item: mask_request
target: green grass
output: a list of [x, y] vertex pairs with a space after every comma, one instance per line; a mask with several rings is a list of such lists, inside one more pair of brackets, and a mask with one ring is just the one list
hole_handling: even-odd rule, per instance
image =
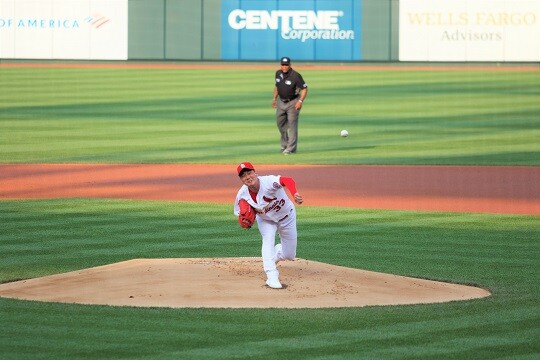
[[[286, 157], [279, 154], [279, 141], [271, 101], [274, 71], [248, 69], [177, 70], [64, 68], [37, 69], [0, 67], [0, 163], [236, 163], [247, 160], [272, 164], [365, 164], [540, 165], [540, 71], [503, 71], [319, 70], [297, 65], [311, 88], [300, 119], [300, 142], [298, 155]], [[540, 354], [540, 313], [539, 296], [540, 222], [537, 216], [381, 211], [299, 207], [299, 257], [356, 268], [488, 287], [494, 295], [478, 300], [429, 305], [308, 310], [258, 310], [127, 308], [60, 304], [0, 299], [0, 359], [57, 358], [145, 358], [168, 359], [240, 358], [351, 359], [449, 359], [538, 358]], [[137, 258], [260, 256], [259, 233], [239, 231], [230, 205], [111, 200], [63, 199], [27, 201], [0, 201], [0, 283], [58, 273]], [[340, 129], [350, 130], [349, 138], [339, 138]]]
[[[540, 220], [532, 216], [386, 211], [299, 207], [299, 257], [350, 267], [482, 286], [490, 289], [494, 295], [485, 299], [426, 305], [309, 310], [265, 309], [167, 309], [72, 305], [0, 299], [0, 354], [4, 358], [148, 358], [164, 359], [241, 358], [353, 359], [396, 358], [454, 359], [535, 358], [540, 354], [540, 309], [539, 298]], [[0, 201], [0, 213], [3, 224], [0, 228], [0, 281], [4, 282], [90, 267], [135, 258], [259, 256], [259, 235], [257, 231], [240, 231], [228, 205], [114, 200], [60, 200]]]
[[[540, 71], [468, 71], [354, 70], [324, 71], [298, 66], [311, 89], [301, 115], [299, 148], [297, 156], [285, 158], [279, 154], [279, 138], [271, 105], [273, 70], [235, 69], [177, 70], [167, 69], [60, 69], [0, 68], [0, 163], [62, 163], [66, 162], [147, 163], [236, 163], [248, 157], [258, 163], [374, 164], [540, 165]], [[347, 129], [351, 135], [345, 140], [339, 137], [340, 129]]]

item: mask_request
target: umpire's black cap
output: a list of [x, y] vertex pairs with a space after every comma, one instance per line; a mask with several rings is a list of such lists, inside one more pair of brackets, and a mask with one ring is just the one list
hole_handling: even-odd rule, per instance
[[290, 65], [291, 61], [289, 57], [282, 57], [280, 63], [281, 61], [281, 65]]

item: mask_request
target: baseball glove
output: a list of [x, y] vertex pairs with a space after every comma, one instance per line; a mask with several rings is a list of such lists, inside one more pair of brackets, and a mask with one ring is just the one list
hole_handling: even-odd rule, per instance
[[251, 228], [255, 221], [256, 215], [256, 211], [246, 200], [242, 199], [239, 202], [239, 207], [240, 211], [239, 214], [238, 221], [241, 227], [248, 229]]

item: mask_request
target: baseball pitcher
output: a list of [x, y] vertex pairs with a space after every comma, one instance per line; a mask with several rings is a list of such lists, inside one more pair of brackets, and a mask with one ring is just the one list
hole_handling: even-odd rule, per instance
[[[237, 166], [238, 176], [243, 184], [237, 193], [234, 208], [234, 213], [238, 218], [239, 224], [245, 228], [251, 227], [256, 220], [262, 239], [262, 251], [263, 267], [267, 277], [266, 283], [269, 287], [277, 289], [282, 288], [276, 264], [282, 260], [294, 260], [296, 256], [297, 239], [296, 213], [294, 204], [289, 198], [285, 190], [287, 188], [297, 204], [303, 203], [303, 198], [297, 191], [295, 182], [293, 178], [276, 175], [260, 176], [256, 173], [254, 166], [249, 162], [243, 162]], [[276, 233], [279, 233], [280, 243], [276, 244]]]

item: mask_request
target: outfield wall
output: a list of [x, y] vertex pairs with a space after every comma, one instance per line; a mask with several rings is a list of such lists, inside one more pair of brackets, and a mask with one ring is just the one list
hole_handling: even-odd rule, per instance
[[301, 61], [540, 61], [540, 0], [247, 0], [0, 0], [0, 58], [27, 59], [151, 60], [274, 61], [285, 55]]

